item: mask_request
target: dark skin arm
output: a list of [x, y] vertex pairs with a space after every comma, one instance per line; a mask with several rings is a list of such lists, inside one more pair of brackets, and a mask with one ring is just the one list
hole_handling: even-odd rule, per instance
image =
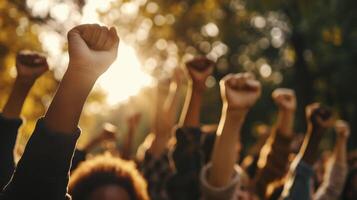
[[333, 120], [331, 112], [325, 108], [321, 107], [320, 104], [315, 103], [307, 106], [306, 111], [307, 118], [308, 122], [308, 127], [303, 144], [300, 150], [298, 155], [302, 158], [303, 161], [311, 166], [315, 163], [318, 158], [318, 147], [325, 131], [333, 125]]
[[16, 64], [17, 76], [13, 88], [9, 97], [5, 105], [2, 113], [5, 118], [14, 119], [19, 118], [26, 98], [30, 90], [34, 84], [37, 79], [48, 70], [48, 65], [45, 57], [39, 53], [35, 52], [27, 51], [20, 51], [16, 58]]
[[198, 57], [186, 63], [187, 71], [189, 75], [190, 79], [187, 93], [182, 113], [180, 119], [179, 126], [192, 127], [200, 127], [200, 116], [202, 100], [203, 94], [206, 88], [205, 83], [208, 77], [212, 74], [213, 70], [214, 63], [206, 58], [202, 57]]
[[87, 97], [99, 76], [107, 70], [116, 57], [119, 40], [115, 28], [110, 29], [96, 25], [81, 25], [73, 29], [68, 33], [69, 49], [69, 53], [70, 59], [69, 66], [65, 74], [53, 100], [44, 118], [46, 124], [49, 129], [58, 132], [67, 133], [71, 133], [76, 130], [83, 107]]
[[[2, 116], [7, 120], [11, 120], [19, 119], [26, 98], [30, 90], [36, 81], [41, 75], [47, 71], [48, 67], [47, 62], [45, 57], [40, 54], [36, 52], [26, 51], [20, 51], [16, 58], [16, 66], [17, 74], [13, 88], [3, 110]], [[9, 180], [14, 170], [15, 165], [13, 153], [15, 146], [19, 126], [13, 125], [10, 125], [6, 122], [2, 122], [0, 128], [0, 132], [1, 136], [0, 143], [0, 164], [1, 162], [0, 171], [0, 188], [2, 188]], [[8, 122], [12, 124], [12, 121]]]

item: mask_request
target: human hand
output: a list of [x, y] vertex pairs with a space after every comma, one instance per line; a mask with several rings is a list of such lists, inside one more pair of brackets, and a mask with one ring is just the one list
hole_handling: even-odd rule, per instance
[[19, 51], [16, 57], [16, 62], [17, 78], [23, 81], [30, 82], [34, 82], [34, 81], [48, 70], [48, 64], [45, 56], [38, 52], [26, 50]]
[[201, 89], [205, 89], [205, 83], [207, 78], [212, 74], [214, 65], [215, 63], [205, 57], [197, 57], [192, 60], [186, 63], [187, 70], [189, 75], [191, 79], [193, 84], [197, 86]]
[[100, 26], [96, 24], [84, 24], [75, 27], [68, 32], [68, 48], [70, 60], [69, 63], [69, 70], [74, 71], [81, 73], [86, 73], [86, 75], [92, 75], [96, 78], [106, 71], [116, 58], [118, 49], [119, 42], [119, 38], [117, 34], [116, 29], [113, 27], [109, 28], [104, 26]]
[[256, 80], [252, 74], [248, 73], [239, 73], [237, 74], [230, 74], [226, 76], [220, 81], [221, 93], [222, 98], [223, 102], [227, 107], [228, 109], [235, 110], [237, 109], [247, 111], [256, 103], [261, 94], [261, 86], [260, 82]]
[[348, 138], [350, 135], [350, 129], [349, 125], [346, 121], [342, 120], [337, 120], [335, 124], [335, 131], [338, 137], [341, 138]]
[[323, 107], [319, 104], [321, 103], [314, 103], [307, 106], [306, 107], [306, 116], [308, 123], [309, 124], [313, 125], [315, 128], [322, 129], [326, 129], [332, 127], [334, 123], [334, 119], [332, 116], [332, 111], [325, 107]]
[[294, 112], [296, 109], [296, 98], [294, 90], [289, 89], [285, 88], [277, 88], [279, 89], [275, 89], [272, 94], [272, 97], [274, 101], [279, 108], [280, 110], [288, 112]]

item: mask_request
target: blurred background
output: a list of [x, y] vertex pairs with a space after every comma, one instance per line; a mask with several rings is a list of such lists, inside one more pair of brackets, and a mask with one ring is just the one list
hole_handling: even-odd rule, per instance
[[[52, 70], [38, 81], [26, 103], [23, 114], [28, 123], [22, 128], [19, 143], [20, 147], [26, 144], [37, 118], [43, 115], [68, 64], [66, 34], [69, 29], [81, 23], [98, 23], [117, 27], [121, 40], [118, 58], [109, 71], [102, 76], [85, 107], [81, 122], [83, 132], [80, 143], [84, 143], [101, 131], [103, 122], [110, 122], [119, 127], [118, 143], [121, 144], [127, 130], [127, 118], [134, 113], [142, 112], [141, 122], [134, 147], [141, 143], [150, 129], [152, 114], [155, 82], [168, 77], [176, 66], [182, 66], [185, 61], [197, 55], [206, 55], [217, 62], [213, 76], [207, 80], [208, 90], [203, 101], [202, 124], [218, 124], [221, 108], [218, 82], [225, 74], [246, 71], [254, 73], [263, 84], [264, 90], [261, 99], [250, 113], [243, 132], [244, 146], [253, 143], [256, 135], [274, 122], [276, 109], [270, 97], [272, 90], [278, 87], [287, 87], [295, 89], [299, 103], [295, 129], [297, 133], [305, 132], [304, 106], [315, 101], [319, 101], [331, 107], [342, 118], [350, 122], [352, 128], [349, 149], [357, 149], [357, 88], [357, 32], [357, 2], [353, 0], [293, 0], [289, 1], [277, 0], [195, 0], [190, 1], [176, 0], [0, 0], [0, 109], [4, 104], [16, 73], [14, 66], [16, 53], [23, 49], [30, 49], [46, 52]], [[332, 142], [327, 139], [322, 148], [328, 148]], [[184, 98], [185, 91], [181, 91]]]

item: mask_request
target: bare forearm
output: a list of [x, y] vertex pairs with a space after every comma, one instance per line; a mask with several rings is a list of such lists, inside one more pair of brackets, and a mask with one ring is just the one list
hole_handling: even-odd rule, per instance
[[303, 161], [311, 166], [315, 163], [318, 157], [318, 149], [320, 142], [323, 130], [310, 127], [309, 129], [308, 127], [308, 132], [306, 133], [304, 141], [299, 153], [301, 156]]
[[346, 163], [347, 161], [347, 138], [346, 138], [339, 136], [338, 135], [334, 149], [334, 155], [337, 163], [344, 164], [348, 164]]
[[169, 94], [168, 95], [165, 102], [164, 107], [164, 112], [165, 116], [168, 118], [170, 125], [171, 123], [173, 127], [176, 122], [176, 117], [179, 100], [179, 88], [177, 84], [176, 83], [172, 83], [170, 86]]
[[213, 186], [220, 187], [224, 186], [228, 184], [231, 178], [234, 171], [234, 166], [238, 158], [237, 145], [239, 141], [240, 135], [239, 135], [241, 127], [245, 118], [245, 112], [235, 111], [226, 111], [226, 108], [223, 108], [222, 115], [217, 133], [217, 137], [213, 152], [211, 161], [212, 165], [208, 179]]
[[202, 99], [203, 91], [195, 86], [196, 85], [193, 85], [188, 88], [187, 95], [185, 100], [185, 104], [183, 110], [180, 121], [180, 126], [199, 127], [200, 125], [200, 115]]
[[284, 135], [285, 136], [292, 136], [293, 132], [294, 120], [294, 112], [292, 111], [287, 111], [279, 110], [278, 116], [277, 119], [276, 125], [278, 132], [279, 133]]
[[165, 97], [166, 99], [167, 94], [166, 90], [158, 85], [156, 89], [156, 102], [155, 106], [154, 117], [152, 125], [152, 132], [156, 133], [158, 132], [160, 128], [160, 124], [161, 122], [160, 120], [163, 114], [163, 106], [165, 102]]
[[75, 131], [77, 127], [82, 110], [87, 97], [91, 90], [97, 78], [98, 77], [90, 75], [83, 72], [81, 73], [77, 71], [75, 72], [71, 72], [67, 71], [63, 78], [61, 83], [51, 104], [45, 116], [45, 123], [49, 129], [53, 131], [67, 133], [71, 133]]
[[135, 128], [131, 128], [133, 127], [129, 128], [125, 142], [123, 152], [123, 157], [126, 159], [130, 159], [132, 146], [133, 142], [133, 138], [136, 131]]
[[27, 81], [16, 78], [13, 88], [9, 97], [6, 103], [2, 113], [4, 117], [12, 119], [17, 118], [19, 118], [26, 98], [30, 90], [34, 83], [34, 81]]

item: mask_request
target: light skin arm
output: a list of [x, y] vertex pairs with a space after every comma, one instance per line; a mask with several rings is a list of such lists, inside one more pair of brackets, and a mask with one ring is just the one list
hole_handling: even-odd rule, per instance
[[251, 74], [245, 73], [244, 74], [228, 75], [220, 82], [223, 104], [222, 115], [220, 121], [215, 144], [212, 155], [211, 163], [212, 165], [208, 178], [208, 183], [216, 187], [222, 187], [227, 185], [230, 181], [234, 172], [234, 166], [238, 158], [238, 154], [237, 145], [240, 141], [240, 131], [247, 113], [251, 107], [255, 104], [261, 93], [261, 87], [259, 82], [255, 80]]
[[343, 163], [347, 164], [347, 144], [350, 133], [350, 129], [348, 123], [342, 120], [338, 120], [335, 125], [335, 129], [337, 136], [336, 143], [334, 148], [334, 152], [333, 152], [335, 159], [337, 163]]
[[116, 58], [119, 41], [116, 31], [114, 28], [109, 29], [98, 25], [83, 25], [73, 28], [68, 34], [70, 60], [68, 69], [65, 74], [53, 100], [44, 118], [45, 123], [48, 128], [53, 131], [65, 133], [72, 133], [76, 130], [83, 107], [87, 97], [98, 77], [107, 70], [107, 69]]
[[158, 105], [157, 103], [157, 111], [158, 113], [156, 117], [156, 121], [158, 122], [158, 126], [156, 130], [154, 139], [149, 149], [149, 150], [155, 158], [161, 156], [167, 147], [167, 145], [172, 135], [172, 130], [176, 122], [176, 116], [179, 99], [179, 90], [181, 86], [183, 77], [183, 72], [178, 68], [174, 70], [174, 73], [170, 85], [169, 90], [167, 95], [162, 94], [162, 92], [158, 94], [158, 98], [162, 99]]
[[278, 88], [280, 89], [276, 89], [272, 94], [272, 97], [279, 109], [277, 118], [276, 127], [279, 133], [285, 136], [290, 137], [292, 136], [293, 132], [294, 120], [294, 116], [296, 108], [296, 99], [294, 91], [289, 89], [283, 88]]
[[199, 57], [191, 61], [186, 63], [187, 70], [189, 75], [190, 79], [183, 109], [180, 119], [179, 125], [187, 127], [200, 127], [200, 116], [202, 100], [203, 94], [206, 88], [205, 83], [207, 78], [212, 74], [213, 70], [214, 63], [205, 58]]
[[17, 76], [12, 90], [3, 110], [3, 116], [10, 119], [14, 119], [19, 118], [26, 98], [30, 90], [34, 84], [37, 79], [44, 73], [48, 70], [48, 65], [45, 57], [40, 54], [36, 52], [24, 51], [20, 51], [16, 58], [16, 62]]
[[133, 147], [133, 141], [140, 121], [141, 115], [140, 113], [137, 113], [132, 116], [130, 116], [127, 123], [128, 125], [128, 131], [126, 139], [124, 144], [124, 148], [122, 154], [123, 158], [128, 159], [130, 159], [131, 155], [132, 145]]

